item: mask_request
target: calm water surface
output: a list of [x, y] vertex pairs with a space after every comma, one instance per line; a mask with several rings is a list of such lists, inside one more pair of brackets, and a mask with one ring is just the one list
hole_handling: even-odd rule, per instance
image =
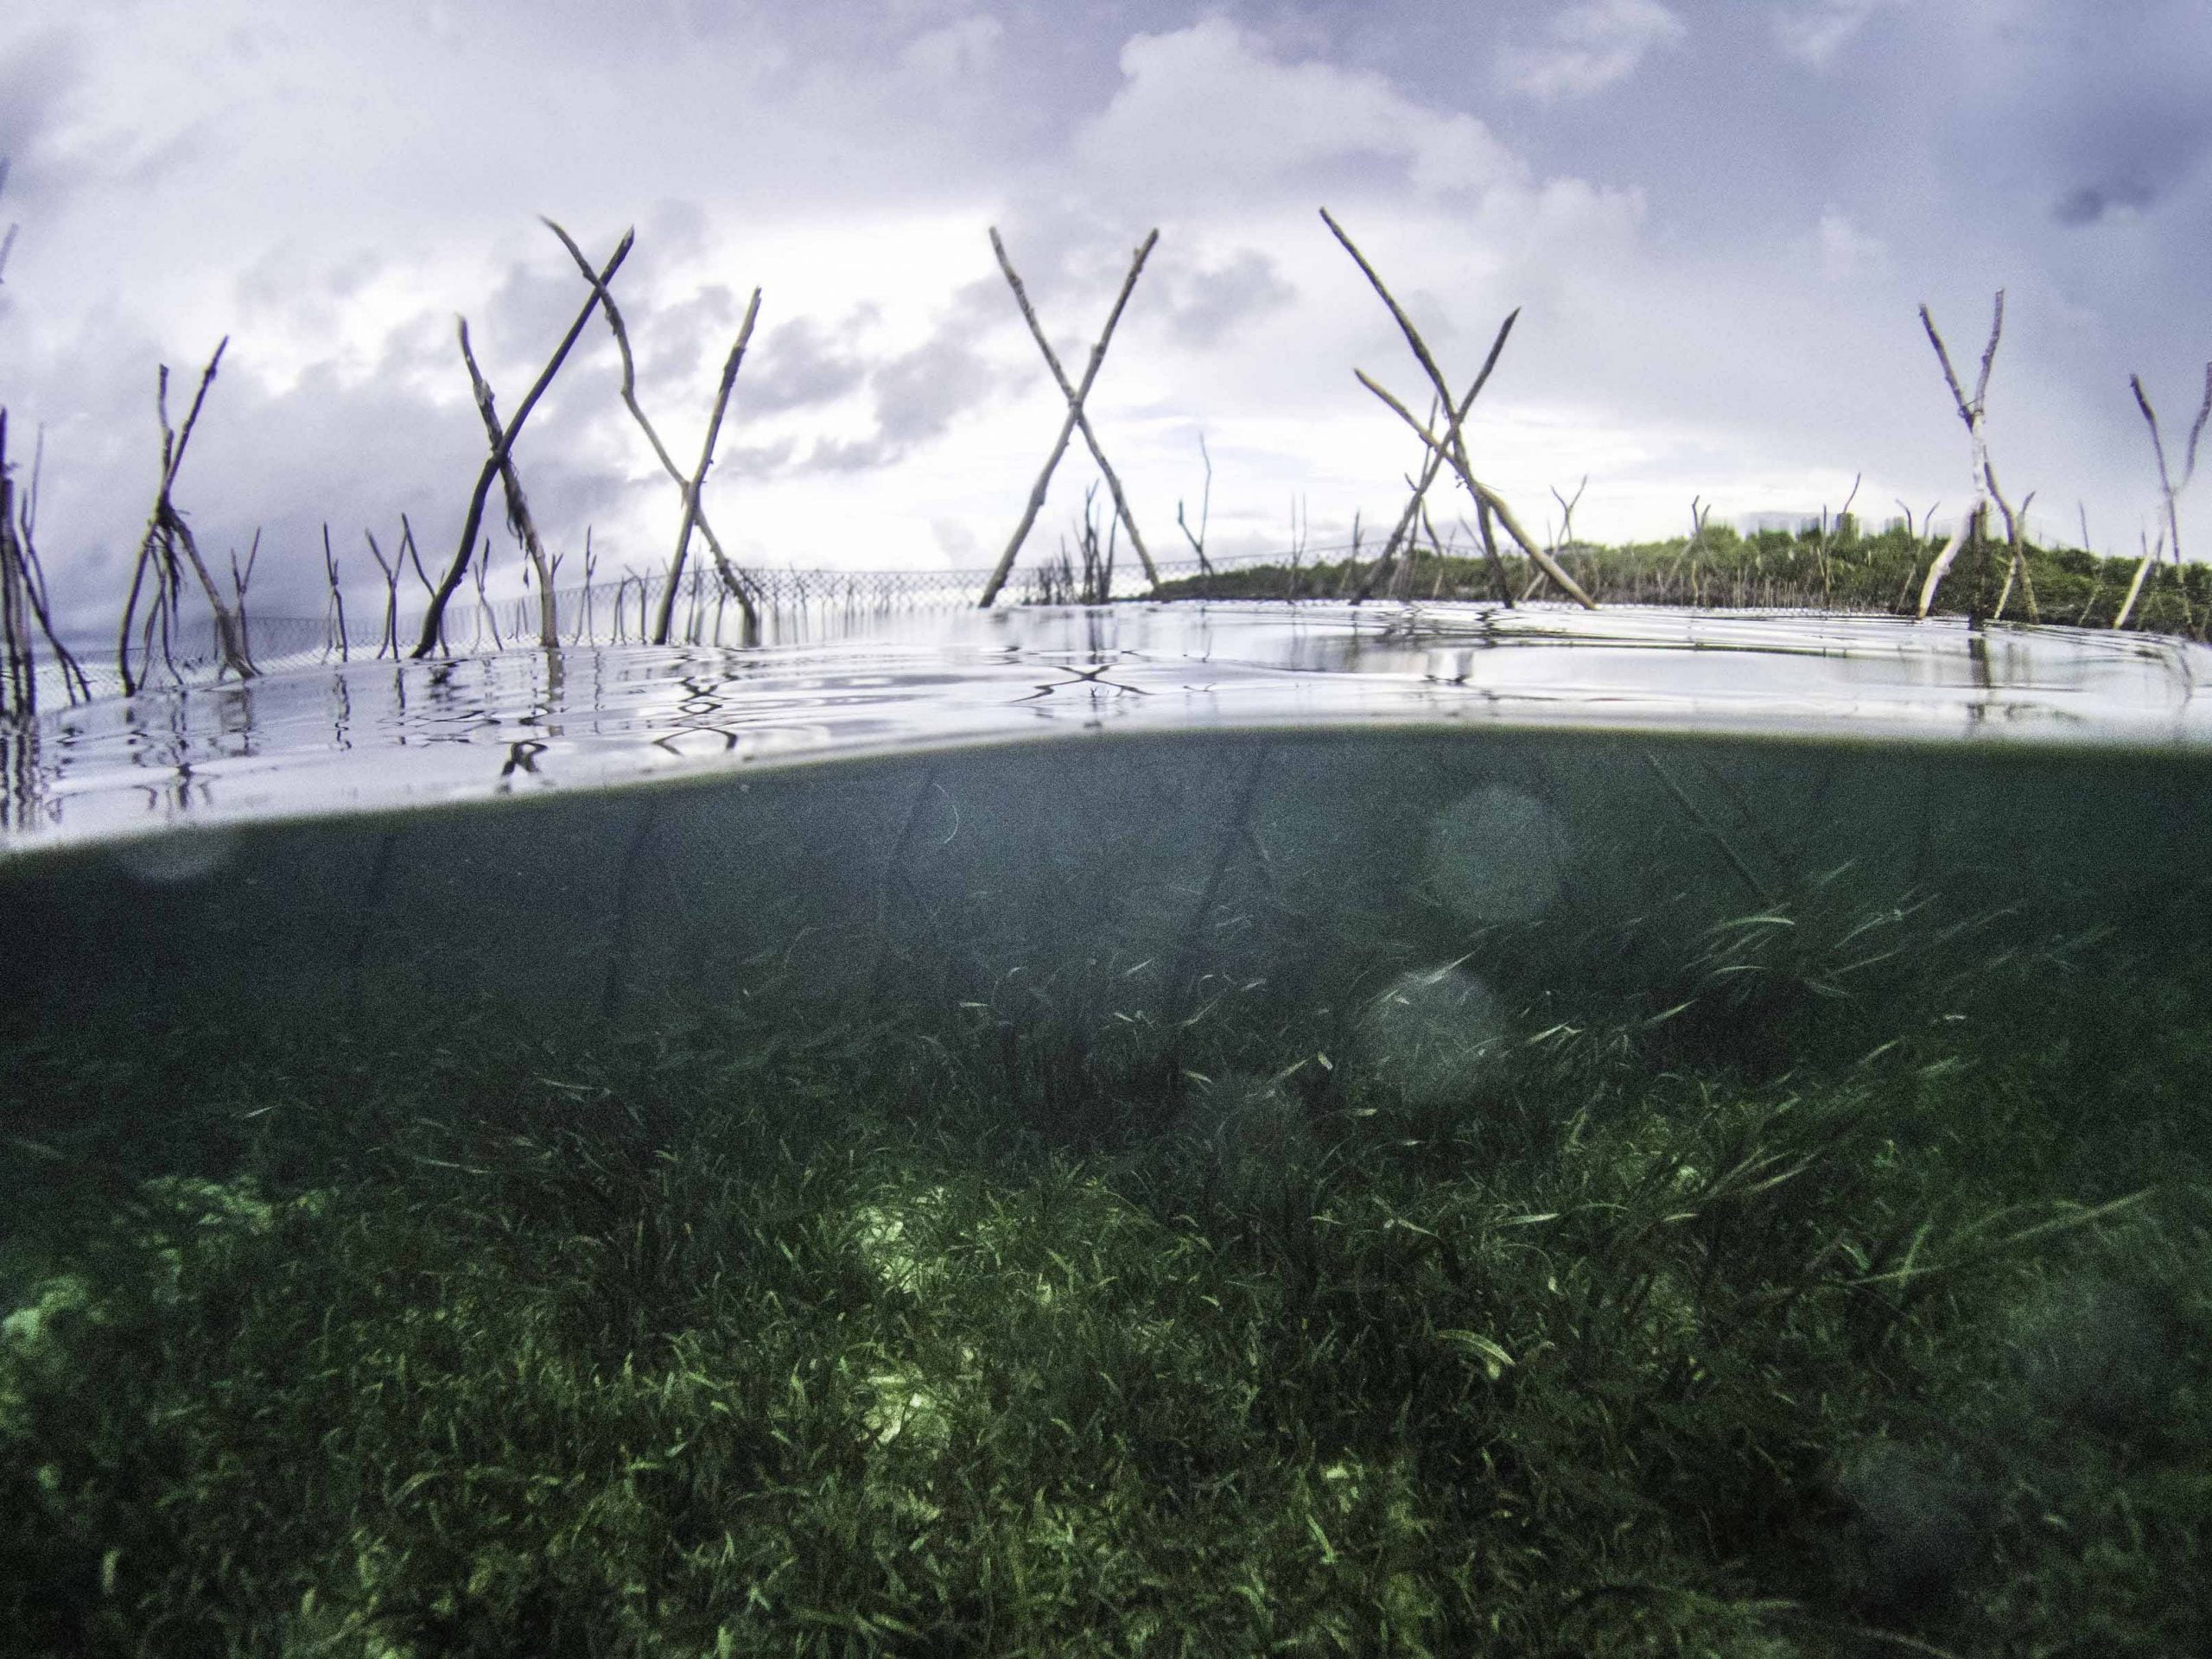
[[596, 645], [423, 664], [365, 661], [294, 668], [249, 683], [169, 690], [48, 714], [32, 737], [11, 736], [1, 802], [10, 848], [144, 831], [164, 824], [423, 804], [520, 790], [587, 788], [779, 762], [990, 741], [1287, 727], [1582, 728], [1907, 742], [1961, 740], [2197, 749], [2212, 728], [2194, 691], [2212, 662], [2206, 647], [2133, 635], [1852, 618], [1313, 604], [938, 612], [857, 626], [858, 637], [754, 650]]

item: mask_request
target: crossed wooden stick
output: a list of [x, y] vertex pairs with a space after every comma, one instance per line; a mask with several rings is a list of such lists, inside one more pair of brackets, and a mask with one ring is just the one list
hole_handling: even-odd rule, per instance
[[[1480, 372], [1464, 397], [1455, 400], [1442, 373], [1419, 333], [1371, 264], [1325, 208], [1319, 214], [1389, 310], [1433, 389], [1437, 405], [1445, 416], [1445, 431], [1440, 438], [1402, 402], [1363, 371], [1354, 371], [1362, 384], [1395, 412], [1421, 438], [1427, 449], [1424, 469], [1400, 524], [1382, 557], [1386, 562], [1414, 524], [1440, 465], [1449, 466], [1475, 502], [1486, 530], [1492, 516], [1552, 582], [1586, 608], [1597, 609], [1596, 602], [1522, 528], [1502, 497], [1472, 474], [1463, 429], [1470, 408], [1489, 378], [1518, 313], [1507, 317]], [[1489, 536], [1484, 537], [1485, 552], [1501, 595], [1506, 598], [1503, 564]]]
[[603, 311], [623, 359], [623, 400], [648, 438], [663, 467], [681, 490], [683, 511], [677, 546], [651, 635], [655, 644], [668, 643], [673, 606], [695, 530], [706, 540], [720, 577], [752, 624], [758, 622], [752, 597], [708, 522], [699, 499], [733, 387], [757, 319], [762, 295], [756, 288], [721, 373], [699, 462], [688, 476], [677, 465], [636, 400], [634, 357], [609, 284], [632, 246], [633, 232], [626, 232], [606, 264], [596, 270], [561, 226], [546, 219], [592, 290], [545, 367], [510, 418], [502, 425], [493, 404], [492, 391], [474, 358], [464, 319], [460, 325], [461, 348], [491, 449], [473, 493], [455, 557], [433, 594], [413, 655], [423, 658], [439, 646], [445, 608], [469, 569], [490, 488], [496, 480], [505, 489], [508, 518], [537, 569], [540, 590], [541, 642], [549, 647], [558, 645], [550, 571], [511, 457], [522, 429], [595, 311]]
[[758, 618], [753, 596], [707, 519], [699, 497], [714, 453], [731, 392], [753, 334], [761, 302], [761, 289], [754, 289], [734, 343], [725, 359], [699, 461], [689, 477], [679, 467], [636, 398], [634, 359], [625, 323], [607, 285], [566, 231], [549, 218], [542, 220], [558, 238], [594, 291], [618, 346], [622, 365], [621, 397], [664, 470], [681, 490], [683, 512], [677, 547], [653, 628], [654, 644], [668, 644], [673, 608], [695, 526], [707, 543], [723, 588], [737, 601], [747, 621], [748, 639], [757, 630]]
[[1154, 587], [1160, 583], [1158, 571], [1135, 522], [1120, 481], [1105, 456], [1084, 408], [1118, 322], [1159, 234], [1155, 227], [1135, 251], [1127, 276], [1091, 353], [1080, 384], [1073, 385], [1044, 333], [1023, 284], [1011, 264], [997, 228], [989, 230], [994, 251], [1029, 328], [1068, 404], [1067, 414], [1050, 454], [1033, 486], [1019, 524], [981, 594], [979, 607], [989, 607], [998, 594], [1046, 500], [1052, 475], [1076, 431], [1080, 431], [1110, 491], [1116, 512]]

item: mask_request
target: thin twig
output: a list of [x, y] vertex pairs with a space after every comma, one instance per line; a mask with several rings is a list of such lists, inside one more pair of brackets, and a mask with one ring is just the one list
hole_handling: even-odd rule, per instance
[[1210, 505], [1212, 469], [1204, 433], [1198, 433], [1198, 441], [1205, 468], [1205, 483], [1202, 499], [1201, 524], [1194, 535], [1185, 521], [1183, 501], [1178, 500], [1177, 524], [1192, 547], [1203, 575], [1211, 578], [1212, 571], [1205, 552], [1205, 539], [1210, 519]]
[[[228, 342], [226, 335], [218, 345], [204, 370], [189, 410], [181, 428], [172, 430], [167, 415], [168, 368], [162, 365], [157, 378], [157, 413], [162, 430], [162, 468], [156, 501], [142, 544], [119, 632], [118, 668], [125, 694], [137, 690], [139, 683], [130, 669], [129, 645], [132, 619], [145, 574], [151, 566], [159, 585], [155, 606], [165, 640], [180, 579], [175, 554], [181, 545], [212, 609], [222, 668], [247, 679], [256, 672], [245, 647], [237, 623], [200, 555], [188, 524], [174, 505], [173, 493], [194, 431]], [[149, 616], [149, 632], [156, 618]]]

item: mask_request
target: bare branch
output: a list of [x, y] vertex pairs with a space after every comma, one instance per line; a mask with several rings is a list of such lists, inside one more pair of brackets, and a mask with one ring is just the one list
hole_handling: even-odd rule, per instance
[[1402, 419], [1436, 454], [1446, 456], [1475, 499], [1489, 508], [1526, 555], [1541, 569], [1546, 576], [1586, 608], [1597, 609], [1595, 602], [1548, 553], [1539, 547], [1517, 521], [1508, 505], [1492, 490], [1474, 478], [1458, 457], [1446, 454], [1442, 442], [1392, 395], [1360, 371], [1354, 371], [1358, 378]]
[[1952, 536], [1931, 563], [1919, 596], [1917, 615], [1923, 619], [1929, 614], [1940, 586], [1969, 535], [1978, 539], [1986, 505], [1993, 499], [2006, 519], [2009, 540], [2015, 529], [2014, 515], [1998, 488], [1988, 455], [1985, 422], [1986, 393], [2001, 333], [2004, 307], [2004, 290], [1996, 292], [1989, 339], [1982, 359], [1975, 393], [1971, 400], [1964, 395], [1945, 346], [1926, 303], [1918, 308], [1923, 327], [1937, 355], [1957, 412], [1969, 432], [1973, 499]]
[[1979, 409], [1983, 404], [2001, 334], [2004, 315], [2005, 291], [2000, 289], [1995, 293], [1991, 332], [1981, 361], [1974, 400], [1975, 408]]
[[2195, 469], [2197, 443], [2209, 416], [2212, 416], [2212, 365], [2208, 365], [2206, 402], [2198, 415], [2190, 436], [2186, 469], [2178, 486], [2171, 478], [2158, 418], [2138, 375], [2130, 375], [2129, 385], [2151, 434], [2167, 523], [2168, 540], [2177, 568], [2183, 563], [2177, 512], [2177, 496], [2187, 486]]
[[1432, 385], [1437, 401], [1448, 416], [1445, 436], [1440, 441], [1400, 403], [1364, 374], [1356, 371], [1363, 383], [1387, 402], [1424, 440], [1445, 464], [1451, 467], [1471, 497], [1488, 502], [1498, 520], [1552, 580], [1587, 608], [1596, 608], [1595, 601], [1547, 554], [1535, 548], [1497, 493], [1474, 478], [1463, 434], [1465, 413], [1494, 366], [1517, 311], [1503, 326], [1482, 372], [1463, 404], [1455, 404], [1440, 368], [1414, 324], [1371, 264], [1325, 207], [1319, 213], [1338, 242], [1352, 257], [1391, 314]]
[[1206, 555], [1205, 543], [1210, 519], [1210, 505], [1212, 469], [1205, 436], [1202, 430], [1198, 436], [1205, 468], [1205, 477], [1200, 526], [1194, 535], [1185, 518], [1183, 502], [1178, 499], [1177, 523], [1192, 548], [1203, 574], [1210, 577], [1213, 574]]
[[[755, 288], [739, 334], [725, 362], [696, 467], [683, 488], [683, 514], [676, 550], [654, 629], [654, 644], [667, 644], [676, 592], [683, 570], [692, 530], [700, 521], [700, 495], [712, 458], [732, 390], [753, 330], [761, 301], [761, 289]], [[749, 608], [749, 597], [741, 600]]]
[[1454, 407], [1451, 392], [1439, 367], [1409, 316], [1404, 312], [1369, 261], [1325, 207], [1319, 211], [1325, 225], [1357, 264], [1389, 311], [1433, 387], [1436, 397], [1447, 409]]
[[[1423, 467], [1418, 482], [1412, 484], [1410, 498], [1374, 567], [1357, 594], [1356, 601], [1363, 601], [1384, 574], [1411, 528], [1416, 516], [1443, 463], [1444, 456], [1433, 449], [1425, 451]], [[1518, 308], [1503, 321], [1479, 372], [1465, 395], [1451, 412], [1455, 423], [1463, 423], [1495, 367], [1520, 314]], [[1491, 571], [1500, 601], [1510, 608], [1515, 603], [1500, 561]], [[1432, 421], [1442, 404], [1432, 399]]]
[[[621, 395], [626, 408], [645, 434], [662, 467], [681, 491], [687, 480], [640, 405], [636, 396], [634, 359], [625, 322], [607, 287], [569, 233], [550, 218], [541, 220], [558, 238], [593, 289], [617, 344], [622, 366]], [[702, 506], [695, 506], [691, 518], [708, 544], [724, 589], [737, 599], [749, 629], [758, 624], [751, 590], [728, 557]], [[747, 314], [747, 332], [760, 299], [757, 288]]]
[[[321, 526], [327, 580], [330, 595], [331, 613], [334, 613], [336, 637], [342, 663], [350, 662], [350, 643], [344, 607], [342, 589], [337, 563], [327, 522]], [[328, 642], [329, 616], [326, 616], [326, 653]]]
[[137, 690], [140, 683], [130, 663], [130, 639], [138, 599], [149, 568], [156, 577], [156, 595], [147, 621], [149, 633], [158, 619], [165, 640], [181, 577], [176, 556], [181, 546], [213, 614], [218, 649], [223, 669], [246, 679], [255, 674], [238, 624], [200, 554], [188, 525], [174, 505], [173, 492], [197, 422], [228, 343], [226, 336], [218, 344], [202, 374], [181, 429], [172, 429], [167, 415], [168, 367], [161, 365], [157, 376], [157, 416], [162, 432], [162, 471], [155, 502], [136, 564], [118, 636], [118, 671], [125, 694]]
[[2124, 601], [2116, 613], [2111, 626], [2115, 632], [2125, 628], [2137, 602], [2149, 571], [2163, 554], [2164, 532], [2161, 531], [2157, 544], [2152, 543], [2146, 532], [2142, 538], [2144, 550]]
[[634, 242], [634, 231], [626, 231], [612, 257], [598, 274], [592, 298], [588, 301], [505, 428], [482, 468], [470, 501], [455, 557], [432, 596], [413, 655], [418, 658], [429, 656], [438, 644], [444, 609], [467, 570], [489, 489], [529, 416], [557, 372], [598, 305], [599, 296], [626, 257]]
[[1135, 521], [1120, 480], [1108, 460], [1083, 407], [1083, 398], [1075, 389], [1042, 328], [1025, 287], [1011, 263], [998, 229], [993, 226], [988, 234], [996, 260], [1015, 298], [1021, 315], [1069, 405], [1075, 423], [1108, 486], [1118, 518], [1127, 531], [1153, 587], [1159, 586], [1159, 575]]
[[364, 534], [372, 556], [385, 577], [387, 593], [383, 632], [377, 653], [380, 658], [387, 649], [397, 655], [397, 594], [400, 566], [385, 559], [372, 533], [365, 527]]
[[2212, 420], [2212, 362], [2208, 362], [2204, 394], [2190, 434], [2181, 487], [2185, 488], [2192, 477], [2197, 463], [2199, 442], [2205, 429], [2209, 420]]
[[[509, 529], [522, 543], [531, 565], [539, 574], [540, 644], [546, 646], [558, 644], [557, 612], [546, 556], [511, 454], [502, 454], [499, 466]], [[473, 354], [466, 317], [458, 319], [459, 346], [471, 379], [472, 389], [487, 437], [496, 453], [501, 448], [503, 431], [496, 413], [493, 391]]]
[[[11, 223], [3, 233], [0, 233], [0, 285], [3, 285], [5, 265], [16, 238], [19, 226]], [[10, 158], [0, 156], [0, 194], [4, 194], [10, 170]]]

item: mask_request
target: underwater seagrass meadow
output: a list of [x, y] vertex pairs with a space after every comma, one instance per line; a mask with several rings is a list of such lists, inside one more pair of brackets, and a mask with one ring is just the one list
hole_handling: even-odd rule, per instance
[[28, 1655], [1431, 1654], [2178, 1655], [2212, 1649], [2212, 1223], [2205, 1079], [2212, 1055], [2212, 779], [2188, 749], [1413, 726], [1148, 733], [953, 747], [423, 809], [221, 824], [12, 852], [0, 867], [8, 928], [0, 1281], [0, 1649]]

